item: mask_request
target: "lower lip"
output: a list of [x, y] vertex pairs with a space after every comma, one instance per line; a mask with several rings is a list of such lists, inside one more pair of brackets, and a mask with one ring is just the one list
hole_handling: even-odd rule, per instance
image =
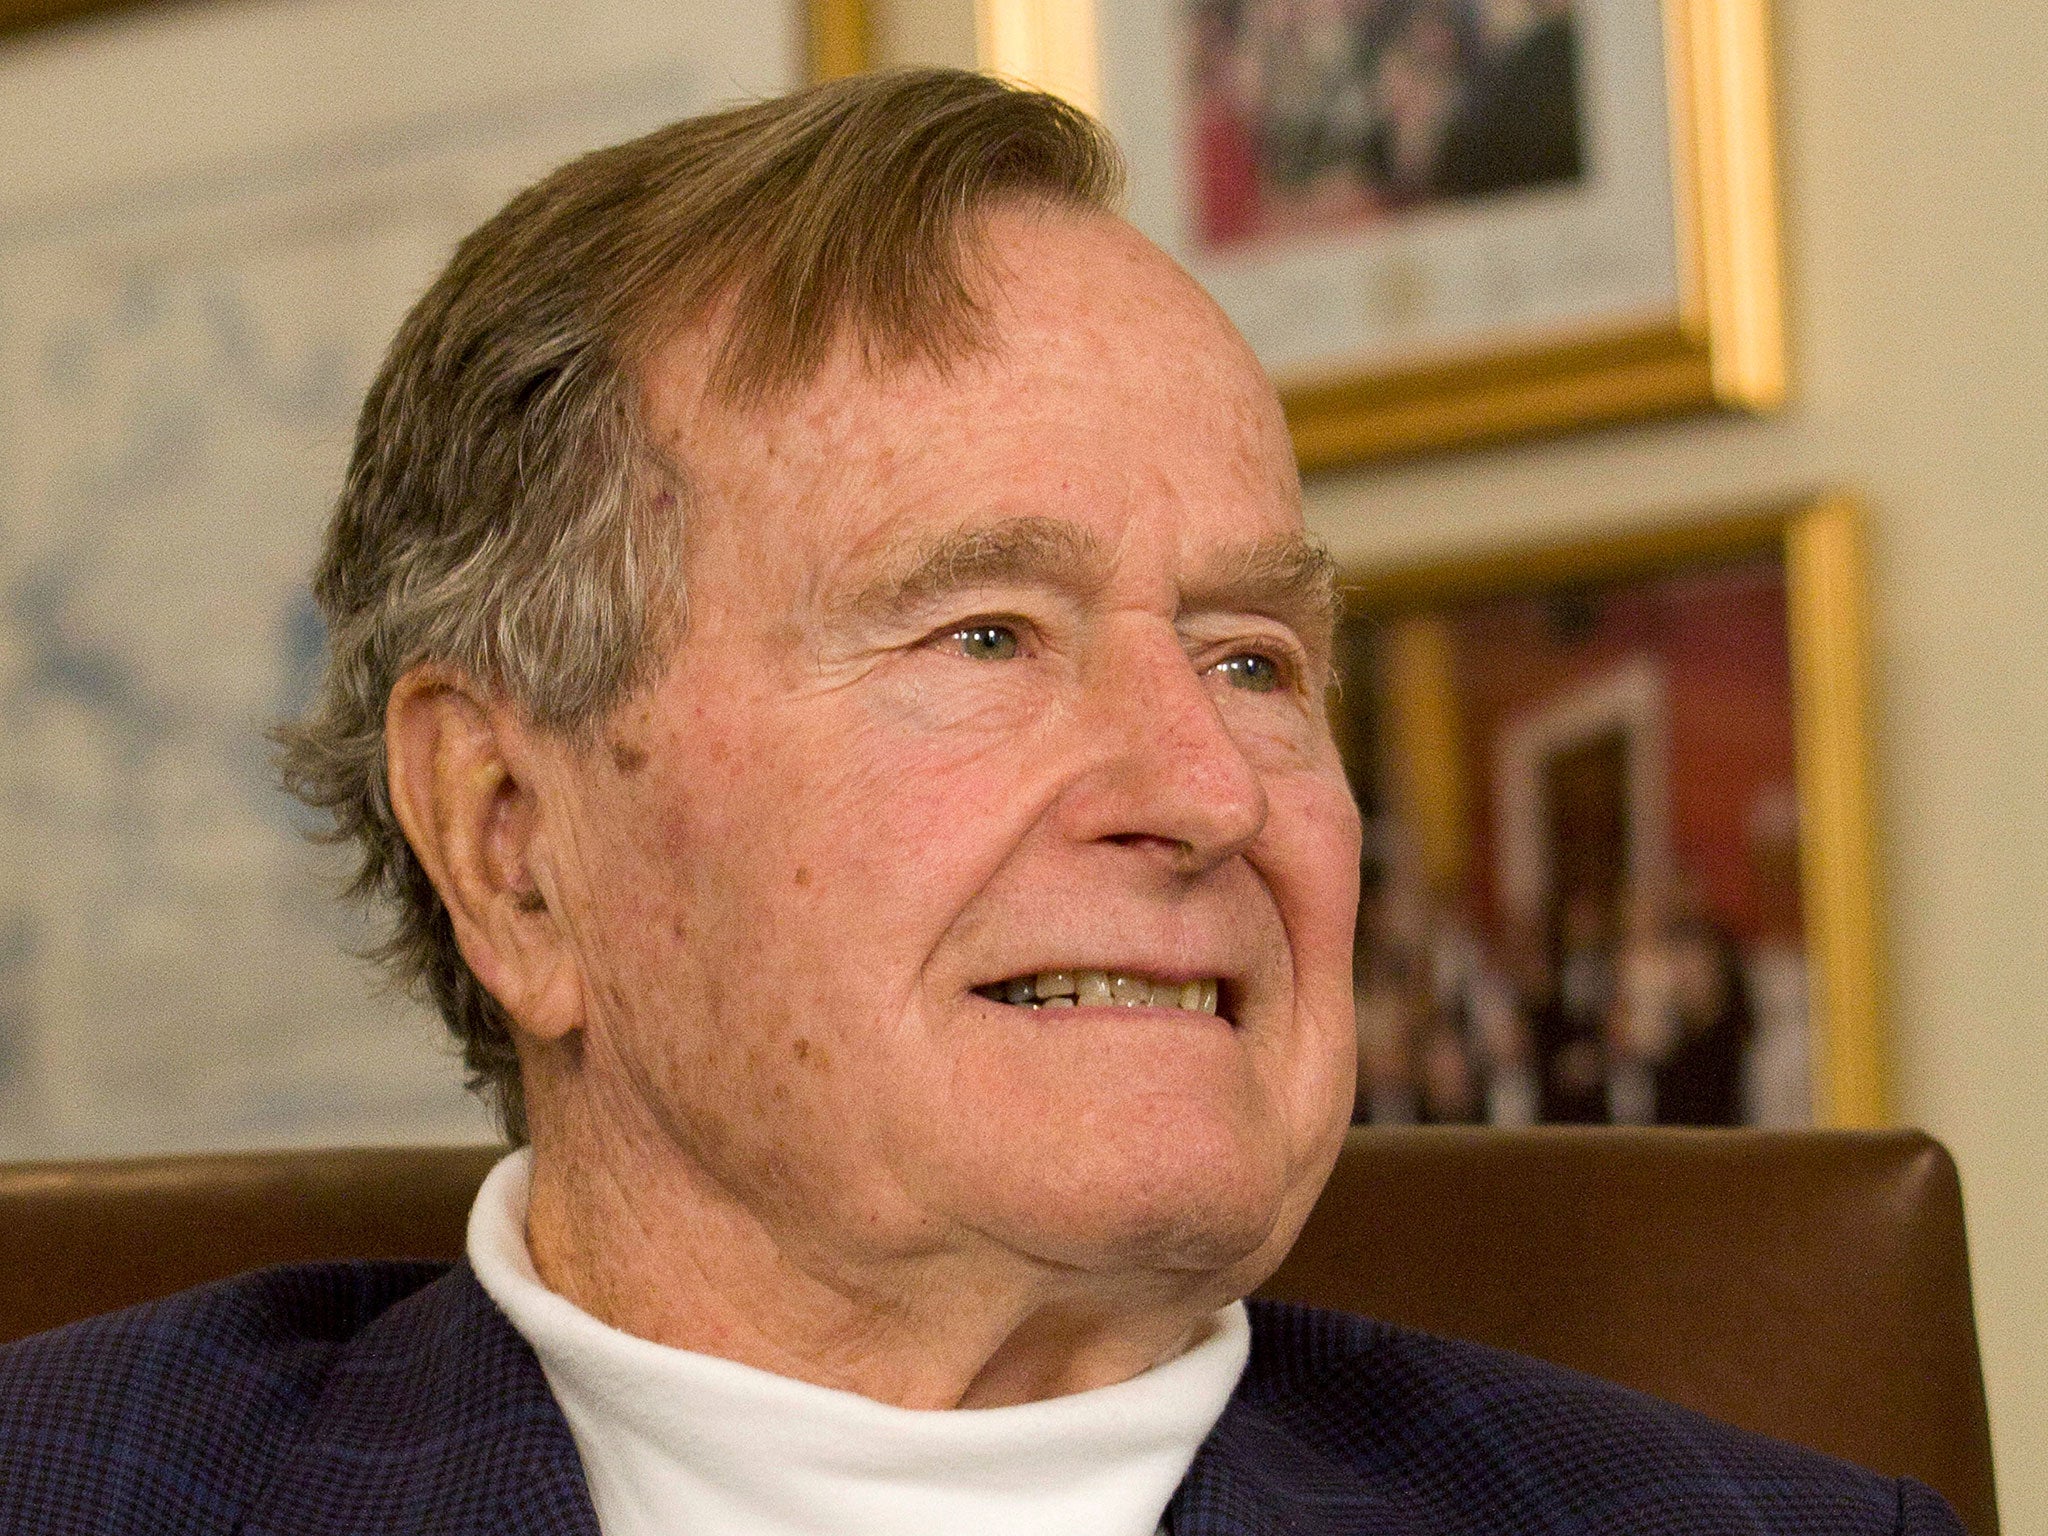
[[1045, 1020], [1099, 1021], [1120, 1018], [1208, 1023], [1229, 1026], [1232, 1022], [1220, 1015], [1201, 1011], [1145, 1005], [1102, 1004], [1098, 1005], [1078, 1005], [1068, 1008], [1033, 1007], [999, 1002], [974, 994], [982, 1001], [1007, 1013]]

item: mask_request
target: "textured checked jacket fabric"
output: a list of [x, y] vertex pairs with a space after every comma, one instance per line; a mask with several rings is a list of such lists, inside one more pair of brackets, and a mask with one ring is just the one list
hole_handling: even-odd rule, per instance
[[[464, 1265], [357, 1263], [271, 1269], [0, 1348], [0, 1532], [17, 1536], [600, 1536], [575, 1448], [535, 1358]], [[1962, 1533], [1933, 1492], [1728, 1428], [1641, 1395], [1518, 1357], [1331, 1313], [1253, 1302], [1253, 1351], [1246, 1375], [1167, 1510], [1173, 1536], [1535, 1536], [1733, 1536], [1739, 1533]]]

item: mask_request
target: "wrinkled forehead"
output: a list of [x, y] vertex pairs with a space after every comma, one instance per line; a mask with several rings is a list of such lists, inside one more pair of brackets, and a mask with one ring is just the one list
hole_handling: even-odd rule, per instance
[[1118, 219], [1016, 209], [990, 219], [978, 281], [986, 322], [981, 346], [942, 365], [920, 362], [878, 370], [848, 335], [815, 378], [786, 396], [740, 407], [713, 399], [702, 383], [717, 341], [710, 327], [677, 337], [651, 359], [643, 378], [648, 429], [692, 485], [691, 561], [738, 559], [813, 584], [834, 567], [938, 530], [1023, 517], [1065, 519], [1113, 549], [1131, 535], [1202, 546], [1226, 538], [1250, 547], [1300, 533], [1299, 489], [1284, 421], [1264, 372], [1210, 299], [1169, 259]]

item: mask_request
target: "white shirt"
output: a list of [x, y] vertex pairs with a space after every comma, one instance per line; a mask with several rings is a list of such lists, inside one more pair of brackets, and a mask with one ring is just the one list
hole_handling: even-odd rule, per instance
[[1242, 1302], [1224, 1309], [1187, 1352], [1130, 1380], [1111, 1386], [1019, 1406], [946, 1412], [905, 1409], [702, 1354], [662, 1346], [615, 1330], [544, 1287], [533, 1268], [525, 1238], [530, 1155], [522, 1149], [500, 1162], [484, 1182], [470, 1216], [466, 1250], [479, 1282], [535, 1352], [573, 1435], [604, 1536], [1060, 1536], [1154, 1536], [1168, 1501], [1233, 1392], [1249, 1355], [1250, 1330]]

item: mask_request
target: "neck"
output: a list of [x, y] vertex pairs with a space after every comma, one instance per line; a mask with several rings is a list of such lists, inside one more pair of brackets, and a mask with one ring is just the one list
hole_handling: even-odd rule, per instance
[[547, 1287], [610, 1326], [632, 1335], [905, 1408], [999, 1408], [1120, 1383], [1180, 1353], [1230, 1294], [1181, 1275], [1117, 1279], [1022, 1259], [973, 1235], [835, 1252], [795, 1226], [787, 1232], [732, 1198], [672, 1149], [660, 1160], [597, 1155], [582, 1147], [552, 1145], [536, 1136], [526, 1240], [537, 1272]]

